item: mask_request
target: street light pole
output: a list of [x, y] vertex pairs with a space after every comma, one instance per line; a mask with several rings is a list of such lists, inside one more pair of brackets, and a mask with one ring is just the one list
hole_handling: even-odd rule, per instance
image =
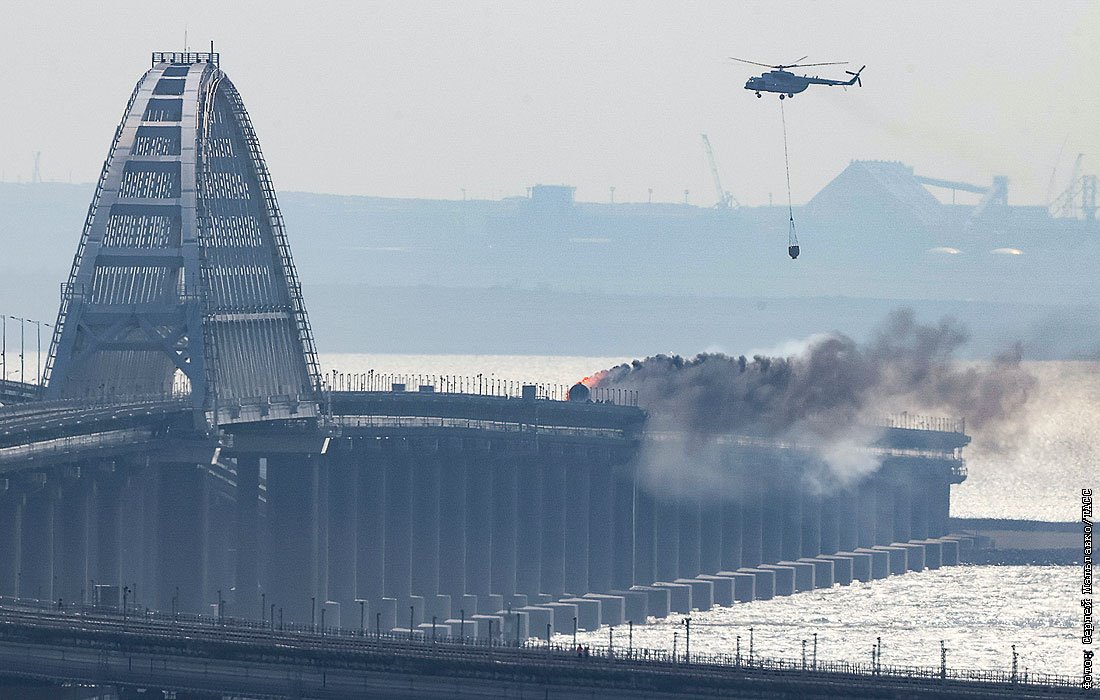
[[691, 617], [684, 618], [684, 623], [686, 627], [685, 663], [690, 663], [690, 631]]
[[20, 365], [19, 372], [20, 370], [19, 379], [20, 383], [24, 383], [25, 378], [24, 376], [25, 330], [25, 323], [26, 319], [18, 317], [11, 317], [20, 322], [20, 351], [19, 355]]

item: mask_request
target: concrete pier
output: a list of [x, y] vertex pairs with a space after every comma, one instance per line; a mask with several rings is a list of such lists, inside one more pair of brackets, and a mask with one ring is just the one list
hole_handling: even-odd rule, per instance
[[734, 598], [735, 602], [750, 602], [756, 599], [756, 583], [757, 577], [755, 574], [738, 571], [719, 571], [717, 575], [731, 579], [734, 589]]
[[877, 548], [857, 548], [854, 553], [868, 555], [871, 557], [871, 568], [870, 570], [871, 580], [875, 580], [885, 578], [889, 576], [891, 572], [891, 560], [889, 551], [881, 550]]
[[542, 480], [538, 464], [524, 463], [516, 466], [517, 521], [516, 534], [516, 591], [532, 597], [542, 592], [541, 583]]
[[852, 582], [854, 574], [853, 571], [854, 557], [838, 554], [822, 555], [817, 558], [827, 560], [833, 563], [833, 574], [835, 583], [843, 586], [848, 585]]
[[683, 583], [667, 582], [654, 582], [653, 588], [663, 588], [669, 591], [669, 604], [671, 612], [682, 613], [689, 613], [693, 610], [692, 590], [692, 586]]
[[735, 600], [734, 593], [734, 582], [732, 578], [718, 575], [702, 574], [696, 577], [701, 580], [708, 581], [712, 584], [713, 604], [726, 607], [733, 605]]
[[[866, 551], [860, 552], [857, 547], [857, 551], [844, 551], [838, 552], [836, 556], [838, 556], [850, 559], [852, 563], [852, 579], [863, 582], [868, 582], [874, 579], [874, 556], [872, 552]], [[884, 572], [888, 575], [888, 565], [885, 565]], [[887, 561], [886, 557], [883, 557], [883, 562]]]
[[793, 595], [796, 591], [796, 571], [794, 567], [771, 564], [761, 564], [758, 568], [767, 571], [774, 572], [774, 594], [778, 596], [784, 596]]
[[925, 567], [925, 550], [924, 546], [918, 543], [910, 542], [896, 542], [891, 545], [900, 547], [906, 550], [906, 556], [907, 570], [912, 571], [922, 571]]
[[900, 575], [905, 573], [908, 569], [907, 550], [903, 547], [884, 545], [876, 545], [873, 549], [887, 553], [889, 557], [889, 570], [891, 575]]
[[812, 590], [816, 587], [815, 580], [815, 564], [801, 561], [791, 561], [785, 560], [777, 563], [779, 566], [786, 567], [793, 569], [795, 573], [794, 584], [795, 592], [804, 592]]
[[644, 592], [647, 596], [647, 615], [655, 617], [659, 619], [667, 617], [672, 611], [671, 592], [668, 588], [652, 586], [634, 586], [629, 590]]
[[485, 613], [496, 608], [485, 600], [492, 592], [492, 469], [485, 446], [479, 444], [472, 450], [467, 450], [464, 456], [466, 477], [465, 542], [465, 593], [478, 596], [478, 611]]
[[692, 609], [705, 611], [713, 608], [713, 582], [702, 578], [680, 578], [673, 583], [686, 585], [690, 587], [691, 591], [691, 601]]
[[622, 624], [628, 619], [626, 616], [626, 600], [624, 596], [605, 594], [587, 593], [582, 598], [597, 600], [600, 604], [600, 617], [602, 625], [608, 625], [617, 626]]
[[601, 601], [597, 599], [572, 597], [570, 598], [563, 598], [560, 602], [566, 604], [573, 605], [577, 611], [578, 629], [585, 631], [590, 631], [598, 629], [601, 625], [602, 616], [601, 609]]
[[938, 569], [942, 566], [943, 558], [943, 547], [942, 542], [935, 540], [926, 540], [919, 540], [918, 543], [923, 545], [925, 549], [925, 560], [927, 568], [933, 570]]
[[[612, 590], [610, 594], [623, 598], [623, 612], [624, 620], [636, 624], [645, 624], [649, 615], [649, 602], [651, 597], [648, 591], [634, 590]], [[662, 617], [668, 614], [667, 605], [658, 612], [663, 612]]]
[[565, 466], [560, 456], [541, 460], [542, 490], [542, 500], [543, 504], [541, 542], [541, 587], [539, 591], [558, 597], [565, 595], [564, 582], [565, 509], [566, 478]]
[[[598, 495], [593, 494], [590, 480], [591, 470], [581, 459], [570, 459], [565, 466], [566, 472], [565, 483], [569, 494], [565, 501], [565, 545], [564, 582], [565, 590], [578, 596], [595, 589], [589, 587], [590, 538], [589, 521], [590, 505], [590, 495], [595, 496], [596, 506], [609, 504], [610, 494], [605, 492]], [[603, 591], [609, 589], [611, 559], [608, 555], [600, 565]], [[606, 519], [600, 528], [606, 532], [608, 528]], [[608, 509], [603, 509], [607, 518], [611, 515]]]
[[[156, 590], [157, 603], [162, 611], [198, 612], [204, 609], [206, 581], [205, 562], [207, 484], [206, 469], [202, 466], [185, 463], [163, 465], [159, 482], [157, 542], [159, 555]], [[277, 486], [274, 505], [271, 491], [269, 466], [268, 513], [269, 551], [286, 537], [297, 537], [294, 533], [285, 533], [285, 519], [280, 519], [278, 508], [279, 491]], [[304, 569], [298, 580], [309, 579], [313, 570], [311, 560], [308, 569]], [[272, 580], [276, 571], [296, 571], [284, 568], [270, 570], [267, 577]], [[309, 592], [304, 594], [301, 605], [307, 609]], [[280, 592], [280, 605], [288, 598], [281, 587]]]
[[[491, 588], [494, 592], [502, 595], [507, 605], [511, 602], [517, 591], [518, 579], [517, 557], [518, 551], [518, 533], [520, 529], [518, 518], [517, 466], [515, 460], [509, 456], [500, 455], [493, 458], [492, 465], [492, 508], [493, 512], [491, 548], [492, 556]], [[524, 598], [524, 604], [511, 607], [522, 607], [527, 604]]]
[[836, 580], [833, 560], [826, 556], [820, 556], [818, 557], [808, 557], [800, 558], [797, 562], [811, 565], [813, 568], [813, 577], [814, 587], [819, 589], [824, 588], [831, 588], [834, 584]]
[[[768, 600], [773, 598], [777, 593], [776, 578], [776, 571], [762, 568], [746, 568], [739, 569], [736, 573], [748, 574], [754, 577], [754, 599], [759, 600]], [[793, 585], [793, 571], [792, 574], [792, 587]]]

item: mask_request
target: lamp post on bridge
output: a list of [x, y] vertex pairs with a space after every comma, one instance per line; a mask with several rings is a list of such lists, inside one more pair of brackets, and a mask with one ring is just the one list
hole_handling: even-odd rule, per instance
[[19, 382], [24, 384], [24, 363], [25, 349], [24, 345], [25, 339], [25, 323], [27, 319], [13, 316], [11, 318], [20, 322], [20, 341], [19, 364]]

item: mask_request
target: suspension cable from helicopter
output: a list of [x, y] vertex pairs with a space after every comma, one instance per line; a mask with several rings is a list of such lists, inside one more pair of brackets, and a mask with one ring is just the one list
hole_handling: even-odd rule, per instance
[[785, 119], [785, 114], [784, 103], [781, 99], [780, 104], [783, 135], [786, 176], [786, 180], [788, 195], [789, 229], [788, 253], [792, 259], [796, 259], [800, 252], [800, 247], [797, 238], [793, 216], [793, 205], [788, 148], [788, 140]]

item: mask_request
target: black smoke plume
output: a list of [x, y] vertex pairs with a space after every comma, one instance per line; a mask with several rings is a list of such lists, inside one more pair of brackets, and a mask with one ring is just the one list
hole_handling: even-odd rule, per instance
[[[867, 343], [859, 343], [841, 334], [811, 337], [801, 353], [788, 357], [734, 357], [721, 354], [701, 354], [689, 359], [674, 355], [658, 355], [614, 367], [601, 377], [598, 385], [634, 389], [650, 415], [649, 430], [656, 432], [757, 436], [795, 442], [816, 452], [828, 468], [815, 480], [851, 483], [879, 466], [866, 448], [877, 438], [885, 415], [906, 412], [966, 418], [968, 431], [1011, 436], [1019, 430], [1018, 418], [1035, 380], [1022, 366], [1018, 348], [989, 363], [962, 363], [954, 354], [969, 339], [965, 328], [948, 318], [931, 325], [918, 324], [911, 309], [895, 311]], [[672, 470], [693, 469], [701, 460], [695, 455], [685, 456], [687, 464], [669, 465]], [[656, 463], [648, 469], [663, 477], [664, 468]], [[681, 460], [667, 453], [661, 459], [675, 463]]]

